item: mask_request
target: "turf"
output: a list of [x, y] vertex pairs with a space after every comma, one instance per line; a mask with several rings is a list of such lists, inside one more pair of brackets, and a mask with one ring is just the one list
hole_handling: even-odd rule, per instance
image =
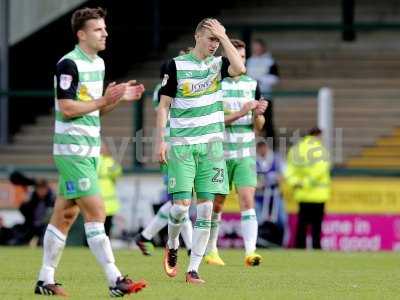
[[[258, 251], [264, 258], [263, 265], [254, 268], [244, 267], [242, 251], [236, 250], [221, 251], [221, 255], [228, 266], [221, 267], [202, 265], [200, 271], [201, 276], [208, 282], [202, 286], [190, 286], [184, 282], [184, 273], [188, 260], [185, 252], [180, 252], [179, 263], [181, 268], [177, 277], [172, 279], [165, 276], [161, 267], [162, 253], [160, 249], [151, 257], [144, 257], [137, 251], [116, 251], [117, 262], [124, 274], [128, 274], [137, 279], [145, 278], [151, 286], [139, 294], [132, 295], [131, 299], [149, 299], [198, 300], [219, 299], [223, 300], [246, 299], [260, 300], [265, 299], [400, 299], [400, 258], [398, 253], [350, 253], [278, 250], [270, 251]], [[103, 273], [88, 249], [78, 248], [66, 248], [57, 275], [58, 280], [63, 283], [65, 288], [71, 295], [70, 299], [109, 299]], [[49, 299], [46, 297], [33, 295], [33, 288], [41, 260], [41, 249], [19, 248], [0, 248], [0, 299]]]

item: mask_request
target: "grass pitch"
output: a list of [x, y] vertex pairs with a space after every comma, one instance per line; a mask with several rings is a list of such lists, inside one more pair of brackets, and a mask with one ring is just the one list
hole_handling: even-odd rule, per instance
[[[229, 250], [221, 251], [221, 255], [228, 266], [222, 267], [210, 266], [203, 264], [200, 269], [200, 274], [207, 282], [202, 286], [192, 286], [185, 283], [184, 276], [188, 261], [186, 253], [182, 251], [179, 257], [179, 275], [173, 279], [167, 277], [162, 271], [162, 251], [158, 250], [153, 257], [144, 257], [137, 251], [115, 251], [117, 263], [124, 275], [128, 274], [135, 279], [143, 278], [147, 280], [150, 286], [142, 292], [129, 296], [133, 299], [207, 300], [212, 299], [224, 300], [245, 299], [259, 300], [266, 299], [400, 299], [400, 256], [396, 253], [347, 253], [312, 251], [275, 250], [271, 251], [259, 251], [264, 260], [261, 266], [253, 268], [243, 266], [243, 252], [239, 250]], [[61, 282], [70, 295], [70, 299], [109, 299], [107, 285], [101, 269], [87, 248], [66, 248], [57, 273], [57, 280]], [[0, 248], [0, 299], [48, 299], [48, 297], [33, 295], [33, 288], [41, 262], [42, 249], [18, 248]]]

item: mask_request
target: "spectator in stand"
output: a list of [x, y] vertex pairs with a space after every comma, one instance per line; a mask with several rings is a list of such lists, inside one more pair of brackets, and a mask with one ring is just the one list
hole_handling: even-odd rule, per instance
[[266, 43], [261, 39], [254, 39], [251, 45], [251, 56], [247, 60], [247, 75], [257, 80], [260, 91], [262, 96], [270, 102], [264, 115], [266, 120], [265, 129], [265, 137], [273, 138], [274, 152], [276, 145], [275, 132], [273, 120], [273, 110], [272, 91], [274, 86], [278, 84], [280, 80], [278, 66], [268, 49]]

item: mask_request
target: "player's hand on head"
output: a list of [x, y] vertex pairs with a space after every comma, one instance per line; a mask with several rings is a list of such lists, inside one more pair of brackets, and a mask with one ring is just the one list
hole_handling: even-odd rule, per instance
[[205, 22], [204, 27], [210, 30], [212, 34], [216, 36], [218, 38], [220, 38], [226, 35], [226, 30], [224, 26], [217, 20], [213, 19], [210, 20]]

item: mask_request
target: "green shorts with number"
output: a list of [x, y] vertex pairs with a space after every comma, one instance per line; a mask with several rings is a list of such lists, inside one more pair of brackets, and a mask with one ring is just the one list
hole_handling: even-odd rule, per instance
[[197, 193], [228, 194], [228, 184], [225, 159], [224, 158], [223, 146], [221, 142], [214, 142], [212, 143], [206, 143], [190, 145], [185, 145], [171, 146], [168, 159], [168, 193], [172, 194], [175, 193], [187, 192], [192, 193], [193, 187]]
[[229, 159], [226, 161], [228, 172], [229, 186], [231, 190], [234, 184], [236, 188], [245, 187], [256, 187], [257, 183], [256, 162], [254, 157], [245, 157], [238, 159]]
[[59, 173], [58, 192], [60, 196], [66, 199], [72, 199], [99, 194], [98, 177], [97, 172], [98, 162], [98, 158], [91, 158], [71, 156], [54, 156], [54, 161]]

